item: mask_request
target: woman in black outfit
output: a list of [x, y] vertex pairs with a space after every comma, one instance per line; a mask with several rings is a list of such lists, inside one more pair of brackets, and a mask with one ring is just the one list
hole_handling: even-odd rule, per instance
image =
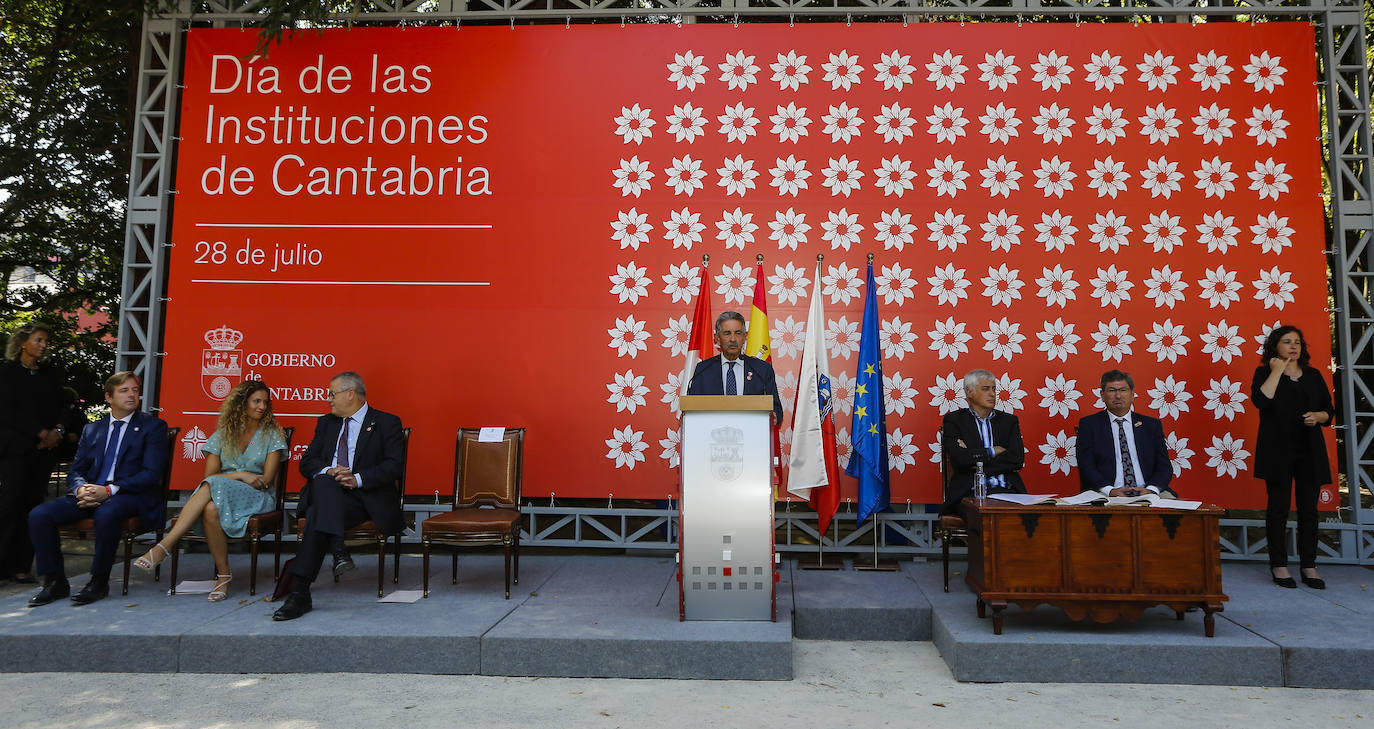
[[1333, 482], [1321, 427], [1329, 424], [1334, 415], [1331, 393], [1320, 372], [1309, 366], [1310, 357], [1302, 332], [1292, 325], [1276, 327], [1267, 337], [1261, 355], [1263, 364], [1255, 370], [1251, 395], [1260, 415], [1256, 447], [1255, 475], [1265, 481], [1268, 497], [1266, 516], [1269, 562], [1274, 583], [1282, 587], [1297, 587], [1287, 565], [1287, 522], [1291, 494], [1295, 494], [1297, 510], [1297, 546], [1303, 584], [1315, 589], [1324, 589], [1325, 585], [1315, 569], [1317, 546], [1317, 500], [1321, 485]]
[[0, 364], [0, 578], [25, 583], [35, 582], [29, 571], [34, 556], [27, 525], [27, 513], [45, 500], [48, 483], [65, 430], [63, 422], [67, 415], [66, 400], [59, 372], [40, 363], [47, 350], [50, 330], [43, 324], [29, 324], [21, 327], [11, 335], [6, 351], [7, 360]]

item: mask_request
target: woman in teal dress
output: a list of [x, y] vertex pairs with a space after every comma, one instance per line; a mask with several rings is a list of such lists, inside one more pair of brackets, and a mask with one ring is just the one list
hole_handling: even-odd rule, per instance
[[262, 381], [248, 380], [234, 387], [221, 408], [216, 431], [201, 449], [206, 456], [205, 476], [182, 509], [174, 524], [163, 539], [133, 563], [142, 569], [151, 570], [169, 555], [182, 537], [200, 523], [216, 569], [216, 583], [208, 599], [215, 602], [226, 599], [231, 578], [228, 562], [227, 537], [244, 537], [249, 517], [275, 508], [274, 484], [280, 464], [288, 458], [284, 434], [272, 415], [270, 391]]

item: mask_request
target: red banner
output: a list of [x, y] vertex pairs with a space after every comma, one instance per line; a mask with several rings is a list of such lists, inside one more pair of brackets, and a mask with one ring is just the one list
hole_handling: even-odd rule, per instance
[[[1000, 373], [1002, 407], [1021, 417], [1032, 491], [1076, 491], [1072, 438], [1077, 419], [1098, 409], [1097, 379], [1113, 367], [1135, 375], [1138, 410], [1164, 418], [1182, 496], [1233, 506], [1259, 507], [1264, 489], [1251, 473], [1257, 418], [1248, 393], [1262, 335], [1278, 321], [1306, 329], [1317, 368], [1330, 365], [1314, 56], [1307, 24], [978, 25], [730, 25], [363, 29], [303, 33], [259, 58], [252, 31], [192, 30], [187, 45], [162, 397], [168, 421], [185, 429], [180, 481], [195, 479], [198, 451], [226, 389], [247, 376], [267, 380], [284, 423], [298, 425], [297, 449], [307, 444], [331, 374], [351, 368], [366, 377], [370, 402], [413, 425], [409, 491], [449, 493], [455, 428], [486, 425], [529, 427], [525, 490], [529, 496], [665, 498], [675, 490], [677, 382], [696, 296], [711, 295], [713, 311], [746, 310], [755, 286], [767, 287], [774, 364], [787, 408], [792, 407], [811, 287], [823, 290], [842, 460], [846, 460], [865, 253], [876, 255], [894, 502], [938, 502], [938, 418], [962, 403], [958, 377], [978, 366]], [[710, 254], [710, 291], [698, 291], [702, 253]], [[755, 254], [764, 253], [765, 281], [755, 281]], [[816, 254], [825, 254], [822, 281], [812, 281]]]

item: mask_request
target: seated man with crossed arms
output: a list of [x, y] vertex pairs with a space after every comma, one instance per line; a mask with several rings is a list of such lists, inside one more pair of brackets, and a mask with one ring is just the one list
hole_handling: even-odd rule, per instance
[[1025, 463], [1023, 442], [1017, 416], [995, 409], [997, 398], [996, 376], [986, 369], [975, 369], [967, 374], [963, 380], [968, 407], [950, 412], [944, 416], [941, 433], [942, 451], [950, 465], [949, 484], [941, 513], [958, 513], [962, 499], [973, 494], [977, 463], [982, 463], [989, 493], [1007, 492], [1025, 494], [1025, 486], [1019, 474]]
[[1107, 409], [1082, 418], [1078, 425], [1076, 446], [1078, 466], [1082, 489], [1099, 491], [1107, 496], [1138, 496], [1149, 492], [1171, 498], [1176, 495], [1168, 488], [1173, 474], [1161, 420], [1133, 412], [1134, 384], [1129, 373], [1114, 369], [1102, 374], [1099, 393]]

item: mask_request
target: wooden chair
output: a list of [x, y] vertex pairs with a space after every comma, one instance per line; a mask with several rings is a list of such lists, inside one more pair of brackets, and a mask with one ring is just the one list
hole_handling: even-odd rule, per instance
[[[344, 535], [344, 540], [375, 540], [378, 550], [378, 598], [383, 596], [387, 535], [381, 532], [373, 521], [369, 520], [347, 530]], [[403, 510], [404, 506], [405, 488], [408, 466], [408, 445], [412, 429], [406, 426], [402, 429], [403, 445], [403, 457], [406, 461], [406, 465], [396, 483], [398, 507]], [[402, 541], [402, 534], [397, 534], [394, 538], [395, 542], [393, 576], [393, 583], [398, 583]], [[296, 524], [296, 534], [303, 534], [305, 530], [306, 518], [298, 517]], [[339, 575], [334, 575], [334, 582], [339, 583]]]
[[[126, 520], [123, 526], [120, 539], [124, 546], [122, 595], [127, 595], [132, 561], [132, 547], [134, 539], [149, 530], [142, 528], [141, 517], [136, 515]], [[180, 431], [180, 427], [169, 427], [167, 433], [167, 454], [162, 469], [160, 488], [162, 501], [165, 503], [168, 499], [170, 475], [174, 459], [176, 440]], [[95, 524], [92, 517], [63, 526], [58, 532], [63, 538], [89, 540], [94, 538]], [[159, 542], [164, 534], [164, 525], [160, 524], [154, 530]], [[160, 581], [160, 565], [154, 572], [154, 581]]]
[[[429, 596], [429, 568], [431, 544], [438, 543], [456, 547], [500, 544], [504, 546], [505, 598], [509, 600], [512, 581], [517, 585], [521, 518], [520, 506], [525, 428], [507, 428], [499, 442], [479, 443], [479, 429], [463, 428], [458, 430], [455, 457], [453, 510], [431, 517], [421, 524], [423, 551], [423, 597]], [[452, 552], [452, 583], [457, 585], [457, 549]]]
[[[279, 466], [275, 479], [275, 497], [274, 508], [270, 511], [254, 515], [249, 518], [244, 537], [229, 538], [230, 542], [246, 540], [250, 543], [250, 595], [256, 595], [256, 581], [260, 538], [269, 534], [274, 535], [274, 581], [279, 576], [284, 523], [284, 505], [287, 474], [289, 470], [291, 448], [295, 427], [282, 427], [288, 458]], [[176, 593], [180, 548], [179, 544], [171, 553], [170, 595]], [[188, 532], [181, 541], [205, 542], [204, 536]]]
[[[949, 592], [949, 565], [950, 539], [962, 539], [967, 544], [968, 534], [966, 522], [963, 517], [957, 514], [948, 514], [940, 513], [936, 534], [942, 546], [943, 586], [944, 592]], [[942, 492], [942, 504], [948, 500], [951, 475], [949, 458], [942, 451], [941, 468]], [[937, 433], [937, 439], [942, 440], [942, 426]]]

